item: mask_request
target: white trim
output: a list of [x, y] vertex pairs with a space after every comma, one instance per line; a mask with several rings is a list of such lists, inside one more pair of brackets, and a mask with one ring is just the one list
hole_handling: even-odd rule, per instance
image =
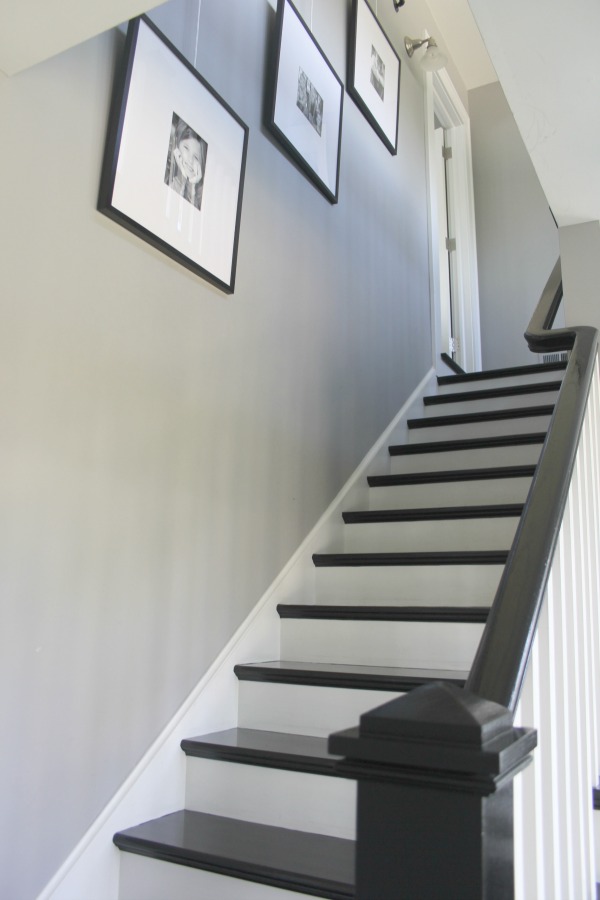
[[373, 467], [381, 469], [390, 463], [387, 448], [392, 439], [403, 440], [406, 435], [406, 421], [425, 392], [434, 385], [435, 371], [431, 369], [359, 465], [306, 538], [132, 772], [107, 805], [39, 896], [37, 900], [118, 900], [119, 852], [111, 842], [115, 832], [182, 807], [184, 803], [185, 781], [185, 757], [178, 746], [182, 738], [235, 726], [237, 722], [237, 682], [233, 673], [234, 664], [254, 659], [279, 658], [279, 620], [274, 607], [281, 601], [309, 602], [311, 596], [312, 554], [329, 543], [342, 526], [341, 511], [355, 501], [357, 494], [366, 491], [366, 472]]
[[452, 219], [450, 226], [457, 243], [452, 287], [455, 321], [455, 335], [460, 343], [456, 361], [467, 371], [481, 370], [481, 349], [478, 280], [470, 123], [469, 116], [451, 80], [444, 70], [426, 75], [426, 92], [427, 159], [429, 178], [429, 195], [431, 226], [430, 280], [431, 284], [433, 353], [436, 367], [442, 350], [440, 330], [440, 288], [438, 267], [439, 251], [436, 229], [436, 197], [433, 189], [435, 172], [434, 149], [435, 116], [448, 133], [453, 151], [452, 165], [448, 168], [448, 189]]

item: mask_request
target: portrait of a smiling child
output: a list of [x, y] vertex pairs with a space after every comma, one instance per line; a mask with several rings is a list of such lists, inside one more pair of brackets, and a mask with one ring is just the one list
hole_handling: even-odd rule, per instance
[[201, 207], [208, 145], [181, 117], [174, 112], [172, 120], [171, 131], [164, 181], [169, 187], [200, 211]]

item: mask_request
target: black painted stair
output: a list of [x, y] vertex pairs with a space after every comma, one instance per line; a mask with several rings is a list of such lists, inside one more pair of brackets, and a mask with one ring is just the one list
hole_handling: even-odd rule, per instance
[[433, 521], [519, 517], [522, 513], [524, 504], [519, 503], [511, 504], [493, 504], [474, 506], [417, 508], [411, 509], [399, 509], [365, 510], [347, 511], [342, 514], [345, 524], [360, 524], [389, 523], [419, 521]]
[[409, 419], [407, 423], [408, 429], [414, 429], [451, 426], [466, 424], [471, 424], [534, 417], [551, 416], [554, 409], [553, 403], [528, 407], [515, 407], [484, 412], [452, 414], [451, 415], [429, 416]]
[[390, 456], [400, 456], [477, 449], [486, 449], [513, 446], [543, 444], [546, 437], [546, 432], [536, 432], [535, 433], [493, 436], [489, 437], [447, 440], [443, 441], [433, 441], [396, 445], [391, 445], [388, 449]]
[[482, 468], [456, 469], [441, 471], [432, 471], [387, 475], [368, 476], [367, 480], [369, 487], [385, 487], [448, 482], [487, 480], [534, 477], [536, 465], [522, 465], [520, 466], [511, 466]]
[[240, 664], [233, 667], [238, 680], [286, 684], [292, 684], [316, 687], [335, 687], [359, 690], [390, 691], [402, 693], [435, 681], [444, 680], [463, 687], [468, 673], [437, 669], [416, 669], [400, 667], [360, 666], [344, 664], [310, 663], [306, 662], [274, 660], [260, 663]]
[[501, 565], [505, 563], [509, 552], [502, 550], [476, 550], [474, 551], [434, 551], [390, 553], [339, 553], [313, 554], [313, 562], [316, 567], [369, 566], [431, 566], [454, 565]]
[[[116, 834], [113, 841], [120, 849], [169, 862], [331, 900], [354, 900], [354, 843], [349, 840], [187, 810], [182, 810]], [[329, 752], [327, 738], [247, 728], [232, 728], [183, 740], [180, 745], [186, 756], [295, 772], [313, 776], [353, 777], [338, 766], [341, 758]], [[236, 664], [233, 671], [239, 681], [301, 686], [374, 691], [372, 707], [378, 706], [377, 692], [401, 693], [441, 680], [463, 687], [468, 673], [454, 670], [307, 662], [300, 660], [274, 660]], [[317, 603], [282, 603], [277, 606], [279, 618], [320, 621], [332, 621], [485, 624], [490, 606], [477, 605], [477, 597], [469, 598], [473, 605], [452, 605], [437, 595], [416, 606], [414, 597], [397, 604], [376, 605]], [[461, 551], [317, 553], [313, 556], [315, 570], [327, 567], [505, 565], [507, 550], [470, 550], [467, 545]], [[400, 509], [347, 510], [343, 514], [344, 527], [358, 524], [480, 519], [485, 528], [485, 520], [521, 516], [523, 502], [493, 503]], [[536, 465], [485, 466], [452, 470], [452, 461], [444, 471], [368, 476], [369, 488], [532, 478]], [[529, 433], [418, 442], [388, 447], [390, 457], [542, 444], [546, 435], [542, 430]], [[413, 429], [550, 415], [554, 406], [543, 405], [410, 419], [408, 425]], [[446, 403], [556, 391], [559, 382], [549, 381], [514, 387], [467, 390], [425, 398], [425, 405], [444, 407]], [[564, 370], [565, 363], [438, 377], [438, 383], [471, 385], [507, 374], [527, 374]]]
[[188, 757], [204, 758], [322, 775], [337, 776], [336, 763], [340, 758], [328, 752], [328, 739], [309, 735], [301, 735], [244, 728], [233, 728], [228, 730], [182, 740], [181, 747]]
[[354, 841], [297, 831], [185, 810], [181, 810], [116, 834], [113, 841], [119, 849], [165, 861], [333, 900], [351, 900], [354, 896]]
[[393, 605], [379, 606], [304, 604], [299, 605], [289, 604], [278, 604], [277, 609], [280, 618], [293, 619], [312, 619], [358, 621], [428, 622], [479, 623], [486, 623], [490, 607], [482, 606], [463, 607], [453, 606], [403, 606]]
[[505, 368], [492, 369], [471, 373], [459, 373], [454, 375], [438, 376], [437, 381], [440, 386], [491, 380], [504, 377], [523, 376], [535, 375], [550, 372], [564, 372], [567, 362], [557, 362], [555, 363], [546, 363]]
[[546, 381], [537, 383], [475, 390], [432, 395], [424, 397], [423, 402], [425, 406], [441, 405], [460, 402], [492, 399], [505, 397], [522, 396], [529, 394], [534, 394], [556, 392], [560, 389], [561, 381]]

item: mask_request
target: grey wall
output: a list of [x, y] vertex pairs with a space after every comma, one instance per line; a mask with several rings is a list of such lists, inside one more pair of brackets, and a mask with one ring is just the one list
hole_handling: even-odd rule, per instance
[[469, 91], [473, 160], [477, 247], [478, 257], [483, 368], [533, 363], [538, 359], [528, 349], [522, 335], [559, 254], [558, 234], [538, 179], [500, 85], [495, 83]]
[[566, 322], [570, 325], [589, 325], [600, 329], [600, 310], [598, 300], [598, 286], [600, 282], [600, 222], [594, 221], [559, 228], [559, 234], [564, 295], [563, 305]]
[[[339, 205], [332, 207], [287, 158], [261, 125], [266, 48], [275, 15], [268, 0], [202, 0], [198, 68], [251, 127], [235, 296], [226, 297], [95, 211], [113, 71], [124, 42], [120, 31], [108, 33], [11, 79], [0, 78], [1, 272], [0, 385], [0, 687], [2, 740], [0, 744], [0, 896], [31, 899], [43, 887], [264, 591], [431, 364], [423, 97], [406, 66], [402, 74], [399, 156], [391, 156], [350, 99], [345, 99]], [[314, 0], [314, 31], [341, 77], [345, 77], [347, 0]], [[177, 0], [156, 12], [157, 22], [188, 53], [198, 4]]]

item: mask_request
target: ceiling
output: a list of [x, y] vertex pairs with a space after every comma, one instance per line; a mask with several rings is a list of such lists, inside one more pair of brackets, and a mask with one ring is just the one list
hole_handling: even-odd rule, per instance
[[[105, 0], [83, 3], [78, 0], [0, 0], [0, 71], [10, 76], [19, 72], [160, 4], [152, 0]], [[408, 23], [414, 27], [420, 22], [419, 34], [431, 23], [451, 57], [459, 66], [462, 79], [467, 90], [496, 79], [495, 75], [471, 14], [467, 0], [409, 0], [398, 15], [394, 15], [392, 0], [375, 0], [383, 6], [386, 2], [386, 27], [393, 26], [402, 39]], [[302, 0], [295, 0], [301, 11]]]
[[79, 0], [0, 0], [0, 71], [7, 75], [13, 75], [135, 16], [158, 4], [142, 0], [93, 0], [86, 2]]
[[448, 52], [448, 56], [456, 62], [463, 82], [467, 91], [498, 80], [497, 76], [469, 6], [468, 0], [426, 0], [437, 26], [433, 33], [435, 37], [441, 35]]
[[600, 5], [597, 0], [503, 0], [499, 3], [488, 0], [470, 0], [470, 5], [494, 63], [498, 76], [551, 208], [559, 225], [563, 226], [600, 220], [600, 59], [595, 40], [600, 33]]
[[[408, 0], [396, 15], [391, 0], [374, 0], [384, 27], [402, 40], [407, 33], [414, 37], [433, 34], [449, 59], [448, 70], [464, 93], [499, 78], [558, 224], [563, 225], [600, 220], [600, 167], [598, 163], [600, 142], [600, 55], [582, 39], [600, 34], [600, 5], [597, 0], [515, 0]], [[150, 0], [0, 0], [0, 71], [11, 76], [159, 4]], [[566, 44], [564, 35], [574, 38]]]

